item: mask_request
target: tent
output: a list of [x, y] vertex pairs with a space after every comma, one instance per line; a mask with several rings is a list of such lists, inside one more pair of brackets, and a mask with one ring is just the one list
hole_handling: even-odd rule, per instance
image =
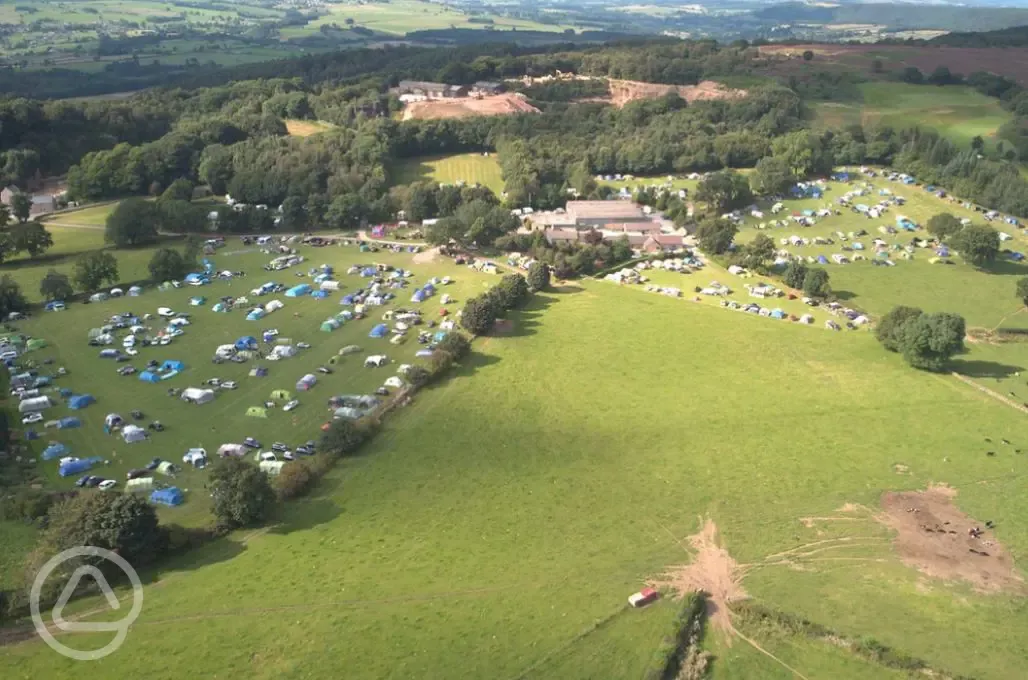
[[204, 404], [214, 400], [215, 395], [213, 391], [208, 389], [203, 389], [188, 387], [181, 393], [180, 398], [184, 401], [200, 404]]
[[40, 437], [39, 433], [34, 430], [29, 430], [25, 431], [25, 436], [26, 440], [30, 441], [38, 439]]
[[206, 297], [202, 296], [196, 296], [190, 298], [189, 303], [192, 306], [203, 306], [206, 302]]
[[275, 400], [284, 401], [288, 401], [293, 398], [291, 393], [286, 390], [282, 389], [276, 389], [271, 392], [270, 399]]
[[274, 348], [272, 352], [272, 356], [280, 358], [288, 358], [294, 356], [297, 351], [295, 347], [291, 345], [279, 345]]
[[163, 461], [158, 464], [157, 471], [160, 473], [167, 476], [174, 476], [176, 469], [173, 463], [169, 461]]
[[781, 309], [775, 309], [771, 311], [770, 316], [775, 319], [783, 319], [785, 315]]
[[153, 488], [154, 482], [153, 477], [144, 477], [142, 478], [131, 479], [126, 482], [126, 490], [132, 492], [149, 490]]
[[267, 409], [261, 406], [250, 406], [246, 412], [246, 416], [250, 417], [267, 418]]
[[447, 331], [437, 331], [433, 337], [433, 341], [438, 343], [444, 340], [447, 335]]
[[359, 273], [361, 277], [374, 277], [377, 273], [376, 268], [372, 267], [365, 267]]
[[275, 311], [284, 307], [284, 303], [277, 299], [274, 299], [265, 304], [264, 309], [266, 313], [271, 313]]
[[305, 284], [300, 284], [289, 289], [285, 292], [285, 297], [297, 297], [309, 294], [312, 288], [310, 284], [303, 283]]
[[176, 487], [171, 487], [153, 491], [150, 496], [150, 502], [170, 506], [176, 506], [181, 505], [184, 501], [184, 495], [182, 491]]
[[172, 371], [179, 371], [184, 370], [185, 366], [183, 362], [176, 360], [165, 360], [161, 365], [160, 370], [161, 372]]
[[396, 376], [392, 376], [385, 381], [385, 386], [398, 389], [403, 387], [405, 383], [400, 377]]
[[78, 427], [82, 427], [82, 421], [70, 416], [58, 420], [58, 430], [72, 430]]
[[415, 356], [418, 358], [432, 358], [433, 354], [432, 350], [424, 349], [416, 352]]
[[76, 410], [85, 408], [96, 401], [92, 395], [88, 394], [79, 395], [73, 396], [69, 399], [68, 404], [69, 408]]
[[206, 274], [196, 273], [191, 273], [186, 275], [184, 280], [186, 284], [199, 285], [205, 284], [209, 282], [208, 278]]
[[333, 415], [334, 418], [342, 418], [354, 420], [361, 418], [364, 414], [361, 410], [349, 407], [341, 407], [336, 409]]
[[217, 312], [228, 312], [228, 307], [224, 303], [218, 302], [213, 306], [212, 311]]
[[250, 311], [247, 315], [246, 319], [249, 321], [254, 321], [259, 320], [265, 316], [264, 310], [260, 308], [257, 308]]
[[127, 443], [132, 443], [144, 440], [146, 439], [146, 431], [142, 428], [132, 424], [128, 424], [122, 428], [121, 433], [123, 440]]
[[340, 349], [338, 353], [340, 355], [346, 355], [358, 353], [362, 351], [361, 347], [356, 345], [347, 345]]
[[320, 283], [320, 289], [323, 291], [336, 291], [340, 289], [340, 284], [338, 281], [330, 280], [325, 280]]
[[151, 371], [144, 371], [139, 374], [139, 380], [153, 384], [159, 383], [162, 379], [160, 375]]
[[28, 341], [26, 346], [26, 350], [33, 350], [42, 349], [48, 346], [47, 340], [40, 338], [33, 338]]
[[331, 318], [326, 320], [322, 323], [320, 327], [321, 331], [327, 332], [331, 332], [338, 329], [342, 325], [337, 319]]
[[821, 255], [820, 254], [817, 258], [817, 263], [820, 264], [829, 264], [828, 260], [825, 256]]
[[138, 296], [144, 291], [139, 285], [135, 285], [130, 287], [128, 291], [128, 295], [134, 297]]
[[268, 373], [267, 369], [262, 367], [254, 367], [249, 373], [249, 377], [267, 377]]
[[245, 455], [246, 449], [242, 444], [231, 443], [221, 445], [217, 452], [220, 457], [226, 457], [230, 456], [237, 457], [241, 457]]
[[354, 304], [354, 297], [351, 293], [343, 296], [340, 304], [345, 305], [350, 305]]
[[26, 413], [41, 411], [51, 406], [49, 398], [44, 396], [22, 400], [19, 404], [18, 411], [23, 414]]
[[324, 290], [319, 290], [311, 292], [310, 296], [316, 299], [323, 299], [328, 297], [330, 295]]
[[96, 457], [72, 460], [61, 464], [58, 470], [60, 476], [65, 477], [81, 473], [87, 471], [94, 465], [102, 461], [102, 458]]
[[369, 337], [376, 338], [381, 338], [386, 336], [388, 332], [388, 326], [385, 324], [378, 324], [373, 328], [369, 334]]
[[270, 476], [275, 476], [280, 474], [282, 468], [285, 464], [285, 461], [263, 461], [259, 463], [259, 469]]
[[51, 442], [49, 446], [42, 452], [41, 456], [43, 460], [47, 461], [60, 458], [68, 455], [69, 449], [61, 443], [55, 442]]
[[411, 302], [415, 302], [419, 303], [424, 301], [425, 295], [420, 288], [414, 292], [411, 298]]
[[257, 349], [259, 346], [257, 339], [252, 336], [241, 336], [234, 344], [235, 350], [244, 350]]
[[110, 413], [105, 417], [104, 426], [105, 432], [109, 433], [114, 429], [120, 426], [124, 423], [123, 419], [118, 413]]
[[296, 384], [296, 389], [300, 391], [306, 391], [311, 389], [317, 382], [316, 376], [312, 374], [305, 374]]

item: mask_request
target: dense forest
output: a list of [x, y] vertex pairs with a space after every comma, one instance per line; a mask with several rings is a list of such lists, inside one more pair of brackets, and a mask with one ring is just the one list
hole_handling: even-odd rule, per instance
[[[283, 206], [282, 225], [290, 229], [345, 228], [391, 219], [401, 209], [435, 217], [453, 215], [464, 202], [505, 201], [508, 206], [546, 208], [562, 205], [569, 195], [604, 196], [593, 176], [617, 173], [647, 175], [753, 167], [765, 158], [787, 170], [789, 180], [823, 174], [835, 164], [892, 164], [982, 203], [1022, 215], [1028, 214], [1028, 185], [1009, 161], [1028, 157], [1028, 94], [1011, 81], [986, 74], [972, 74], [964, 80], [983, 93], [1000, 99], [1018, 118], [1003, 130], [1007, 158], [978, 156], [983, 147], [960, 149], [930, 132], [868, 126], [814, 133], [803, 90], [772, 83], [751, 89], [743, 100], [687, 102], [675, 94], [616, 107], [576, 99], [597, 94], [597, 84], [545, 85], [524, 88], [541, 114], [402, 122], [392, 115], [400, 104], [387, 90], [401, 78], [425, 78], [457, 83], [559, 71], [687, 85], [706, 78], [746, 73], [753, 61], [753, 49], [744, 43], [726, 46], [707, 41], [654, 40], [556, 50], [492, 45], [430, 50], [403, 48], [379, 51], [377, 59], [362, 51], [242, 67], [234, 72], [240, 79], [218, 85], [153, 89], [126, 100], [84, 103], [7, 99], [0, 102], [0, 169], [5, 183], [24, 184], [36, 174], [67, 173], [71, 199], [93, 200], [134, 195], [160, 195], [180, 179], [252, 205]], [[428, 154], [496, 150], [505, 183], [505, 197], [450, 196], [442, 209], [425, 209], [425, 189], [396, 188], [391, 172], [395, 160]], [[207, 229], [206, 212], [182, 199], [163, 203], [161, 225], [168, 230], [197, 231]], [[218, 225], [229, 232], [272, 228], [266, 210], [228, 211]], [[307, 139], [288, 136], [284, 119], [317, 119], [336, 127]]]

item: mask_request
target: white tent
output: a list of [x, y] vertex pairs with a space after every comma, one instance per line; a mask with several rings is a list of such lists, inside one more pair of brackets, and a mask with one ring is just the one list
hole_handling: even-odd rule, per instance
[[237, 350], [233, 344], [225, 344], [219, 346], [216, 350], [216, 355], [220, 357], [226, 358], [235, 355]]
[[244, 446], [240, 444], [228, 443], [230, 444], [224, 444], [220, 446], [217, 452], [220, 457], [229, 457], [227, 456], [241, 457], [245, 454], [246, 450]]
[[274, 348], [272, 352], [272, 356], [280, 358], [288, 358], [294, 356], [298, 350], [292, 345], [279, 345]]
[[126, 491], [146, 491], [152, 489], [154, 485], [154, 481], [152, 477], [131, 479], [126, 482]]
[[204, 404], [214, 400], [215, 395], [212, 390], [190, 387], [188, 388], [184, 389], [180, 397], [183, 401], [190, 401], [199, 404]]
[[275, 310], [283, 308], [284, 304], [279, 300], [275, 299], [267, 303], [264, 307], [265, 312], [268, 313], [274, 312]]
[[384, 383], [386, 387], [396, 388], [398, 389], [404, 387], [404, 382], [399, 376], [394, 376], [387, 379]]
[[340, 284], [338, 281], [331, 280], [327, 280], [320, 283], [320, 289], [324, 291], [335, 291], [339, 290]]
[[132, 443], [144, 440], [146, 439], [146, 431], [142, 428], [132, 424], [122, 427], [121, 434], [125, 443]]
[[275, 476], [280, 474], [282, 468], [285, 464], [285, 461], [276, 461], [272, 460], [270, 461], [263, 461], [259, 463], [259, 470], [271, 476]]
[[38, 412], [50, 407], [51, 403], [48, 397], [43, 396], [22, 400], [19, 404], [19, 413], [23, 413]]

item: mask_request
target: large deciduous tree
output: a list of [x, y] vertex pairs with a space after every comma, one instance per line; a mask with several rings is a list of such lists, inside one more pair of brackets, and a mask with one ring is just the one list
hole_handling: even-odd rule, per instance
[[530, 265], [527, 274], [527, 281], [529, 285], [533, 290], [540, 291], [546, 290], [550, 284], [550, 273], [549, 266], [545, 263], [537, 260]]
[[213, 491], [213, 513], [219, 526], [225, 529], [230, 529], [257, 524], [267, 517], [275, 501], [275, 495], [267, 476], [256, 467], [248, 462], [230, 457], [218, 461], [213, 467], [210, 478]]
[[51, 268], [44, 276], [40, 283], [40, 293], [46, 301], [61, 300], [65, 300], [71, 297], [74, 293], [72, 285], [68, 276]]
[[493, 296], [487, 294], [471, 298], [465, 304], [461, 317], [461, 325], [474, 335], [481, 335], [492, 329], [499, 313], [497, 301]]
[[1027, 308], [1028, 306], [1028, 277], [1022, 277], [1017, 280], [1016, 287], [1016, 295]]
[[133, 246], [147, 245], [156, 242], [158, 233], [157, 226], [159, 219], [156, 203], [139, 198], [129, 198], [120, 202], [106, 220], [105, 240], [119, 248]]
[[826, 270], [819, 268], [810, 268], [804, 277], [802, 289], [807, 296], [814, 297], [825, 297], [831, 293], [830, 280], [829, 274]]
[[97, 290], [106, 283], [112, 284], [117, 282], [119, 276], [117, 259], [111, 254], [104, 251], [96, 251], [82, 256], [75, 262], [73, 273], [73, 280], [80, 290], [91, 293]]
[[783, 273], [783, 281], [789, 287], [797, 290], [801, 290], [808, 272], [808, 266], [803, 262], [794, 260], [789, 263]]
[[367, 439], [369, 433], [365, 427], [345, 418], [334, 419], [328, 429], [322, 433], [319, 450], [338, 457], [347, 457], [355, 454], [359, 448]]
[[946, 313], [922, 314], [907, 321], [902, 328], [902, 353], [907, 362], [915, 368], [937, 372], [944, 370], [948, 361], [952, 356], [966, 351], [964, 344], [966, 329], [964, 318], [959, 315]]
[[159, 282], [182, 279], [188, 272], [190, 265], [179, 251], [169, 248], [159, 248], [153, 255], [148, 265], [148, 269], [152, 279]]
[[950, 239], [950, 243], [960, 254], [965, 260], [977, 266], [982, 266], [994, 261], [999, 251], [1000, 241], [998, 232], [991, 227], [984, 225], [976, 225], [972, 224], [965, 227]]
[[719, 214], [745, 205], [752, 201], [752, 194], [749, 184], [744, 176], [732, 170], [725, 170], [711, 174], [699, 182], [696, 195], [698, 200], [706, 203]]
[[24, 312], [28, 307], [28, 302], [21, 290], [19, 285], [9, 274], [4, 274], [0, 279], [0, 319], [6, 319], [11, 312]]
[[697, 239], [700, 249], [709, 254], [714, 255], [723, 254], [731, 248], [734, 238], [738, 230], [735, 224], [727, 220], [715, 219], [709, 219], [701, 222], [696, 231]]
[[875, 334], [880, 343], [888, 350], [894, 352], [901, 352], [903, 347], [903, 326], [909, 321], [922, 315], [923, 311], [919, 308], [900, 305], [894, 308], [884, 315], [875, 328]]
[[814, 175], [824, 175], [830, 172], [835, 162], [830, 148], [822, 142], [821, 137], [814, 133], [806, 131], [798, 131], [776, 138], [772, 144], [773, 155], [786, 163], [793, 175], [794, 179], [801, 179]]
[[759, 160], [749, 178], [751, 188], [755, 194], [768, 196], [785, 194], [796, 180], [786, 159], [779, 157], [766, 157]]
[[940, 241], [945, 241], [955, 235], [963, 229], [963, 226], [958, 218], [949, 213], [940, 213], [930, 218], [927, 223], [927, 231]]
[[11, 199], [10, 209], [12, 214], [20, 223], [24, 223], [28, 221], [31, 214], [32, 204], [32, 198], [25, 192], [18, 191], [14, 193]]
[[35, 220], [28, 222], [20, 222], [10, 228], [8, 236], [8, 247], [13, 252], [26, 252], [31, 257], [37, 257], [53, 246], [53, 237], [41, 222]]

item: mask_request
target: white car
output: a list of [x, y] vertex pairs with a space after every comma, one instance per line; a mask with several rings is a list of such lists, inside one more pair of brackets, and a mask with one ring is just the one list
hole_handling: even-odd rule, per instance
[[134, 356], [138, 355], [138, 350], [134, 349], [136, 348], [125, 348], [125, 353], [130, 356]]
[[283, 407], [283, 411], [287, 412], [292, 410], [296, 408], [300, 404], [299, 400], [294, 399], [286, 403]]
[[295, 458], [293, 451], [289, 450], [288, 450], [283, 453], [283, 458], [287, 461], [293, 461]]
[[278, 459], [275, 453], [270, 451], [268, 451], [259, 453], [258, 457], [260, 462], [264, 462], [277, 461]]
[[31, 413], [22, 418], [22, 424], [29, 424], [41, 422], [45, 419], [41, 413], [35, 412], [37, 413]]
[[238, 384], [234, 381], [228, 381], [221, 383], [220, 388], [225, 389], [232, 390], [237, 388]]
[[171, 308], [165, 307], [160, 307], [157, 311], [158, 315], [162, 317], [172, 317], [176, 315]]
[[112, 479], [107, 479], [100, 483], [97, 487], [101, 490], [109, 490], [113, 488], [117, 485], [117, 481]]

